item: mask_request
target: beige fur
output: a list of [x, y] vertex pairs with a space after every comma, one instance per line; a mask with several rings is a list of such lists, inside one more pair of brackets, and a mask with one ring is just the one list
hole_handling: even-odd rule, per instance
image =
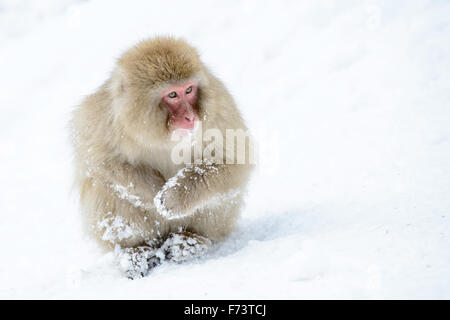
[[183, 218], [168, 220], [157, 212], [154, 205], [154, 197], [163, 187], [167, 180], [175, 175], [185, 165], [175, 165], [171, 160], [170, 155], [174, 142], [170, 141], [170, 132], [167, 125], [167, 111], [160, 107], [160, 92], [172, 85], [193, 79], [199, 82], [198, 118], [202, 120], [202, 129], [217, 128], [225, 135], [226, 128], [247, 130], [231, 96], [223, 85], [202, 63], [195, 49], [182, 40], [170, 38], [156, 38], [140, 42], [121, 57], [110, 77], [96, 92], [86, 98], [74, 112], [71, 124], [75, 151], [76, 176], [85, 224], [99, 242], [110, 249], [118, 245], [122, 248], [144, 247], [157, 248], [173, 233], [187, 233], [218, 242], [232, 230], [243, 202], [242, 193], [236, 194], [232, 199], [210, 203], [207, 199], [215, 199], [234, 190], [244, 190], [251, 170], [250, 165], [203, 163], [185, 170], [179, 185], [168, 188], [163, 195], [166, 206], [175, 212], [194, 210], [193, 214]]

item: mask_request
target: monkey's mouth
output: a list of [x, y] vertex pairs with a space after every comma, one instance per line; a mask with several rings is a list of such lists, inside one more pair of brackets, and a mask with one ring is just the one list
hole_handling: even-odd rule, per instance
[[168, 121], [169, 127], [173, 130], [181, 129], [182, 130], [194, 130], [197, 124], [198, 120], [197, 116], [194, 114], [186, 114], [180, 116], [178, 115], [170, 116]]
[[189, 126], [188, 128], [184, 127], [177, 127], [171, 126], [172, 136], [183, 138], [186, 138], [194, 136], [198, 129], [200, 125], [199, 124], [199, 120], [198, 122], [197, 120], [193, 122], [193, 126], [191, 127]]

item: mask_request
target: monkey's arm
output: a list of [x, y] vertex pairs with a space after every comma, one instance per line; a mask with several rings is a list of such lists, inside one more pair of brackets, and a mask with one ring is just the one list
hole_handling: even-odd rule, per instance
[[121, 199], [128, 202], [134, 206], [143, 210], [148, 210], [155, 207], [153, 200], [155, 196], [165, 183], [164, 179], [159, 172], [151, 168], [140, 166], [133, 166], [127, 163], [123, 163], [115, 160], [112, 160], [105, 163], [96, 170], [107, 187], [111, 189], [111, 192]]
[[233, 197], [233, 194], [239, 193], [247, 180], [250, 171], [248, 165], [232, 164], [234, 165], [220, 164], [207, 164], [203, 163], [182, 169], [176, 176], [168, 180], [166, 184], [154, 199], [155, 205], [159, 213], [169, 218], [179, 217], [188, 215], [196, 209], [203, 207], [214, 201], [220, 201], [222, 197]]

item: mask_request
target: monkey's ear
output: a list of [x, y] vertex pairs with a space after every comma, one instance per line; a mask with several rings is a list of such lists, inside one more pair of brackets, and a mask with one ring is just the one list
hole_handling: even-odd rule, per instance
[[125, 73], [121, 67], [117, 66], [112, 73], [111, 78], [110, 84], [109, 85], [109, 89], [112, 94], [117, 97], [121, 95], [125, 92], [127, 84], [126, 77]]

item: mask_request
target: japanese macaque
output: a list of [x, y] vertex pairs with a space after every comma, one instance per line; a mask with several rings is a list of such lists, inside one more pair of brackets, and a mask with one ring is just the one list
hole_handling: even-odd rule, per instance
[[[234, 132], [248, 132], [243, 119], [227, 89], [202, 63], [195, 49], [182, 40], [166, 37], [160, 37], [140, 42], [120, 57], [112, 74], [96, 92], [88, 96], [74, 112], [71, 124], [75, 152], [76, 182], [79, 189], [84, 221], [88, 231], [107, 249], [115, 251], [121, 268], [132, 278], [145, 276], [151, 268], [164, 260], [180, 262], [203, 255], [213, 243], [221, 240], [232, 231], [243, 203], [243, 197], [252, 167], [247, 154], [244, 161], [236, 161], [242, 152], [249, 154], [249, 143], [243, 149], [234, 145], [235, 135], [225, 141], [228, 129]], [[184, 161], [179, 161], [179, 145], [184, 146]]]

